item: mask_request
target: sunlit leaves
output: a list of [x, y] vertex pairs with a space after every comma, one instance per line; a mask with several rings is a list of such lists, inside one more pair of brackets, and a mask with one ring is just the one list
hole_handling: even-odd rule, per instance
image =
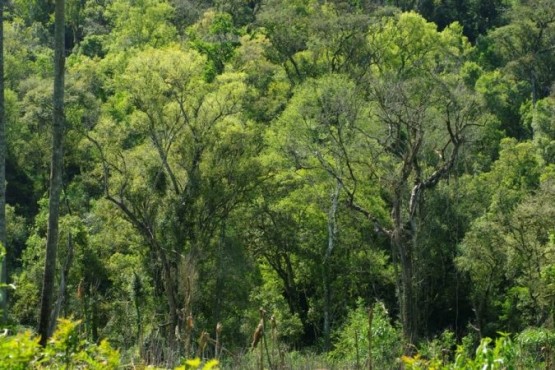
[[540, 313], [539, 307], [546, 307], [545, 282], [542, 277], [543, 271], [547, 271], [554, 262], [553, 246], [549, 239], [550, 231], [554, 226], [551, 221], [554, 217], [552, 184], [548, 181], [540, 185], [541, 168], [535, 151], [531, 143], [518, 143], [514, 140], [505, 139], [502, 143], [500, 157], [494, 164], [491, 171], [473, 180], [479, 188], [473, 190], [484, 193], [487, 204], [487, 212], [473, 222], [461, 245], [461, 255], [456, 259], [460, 269], [468, 273], [473, 283], [472, 294], [478, 317], [484, 330], [488, 330], [486, 317], [493, 312], [491, 306], [503, 302], [504, 319], [515, 330], [520, 330], [517, 318], [511, 311], [524, 316], [526, 321], [540, 324], [547, 318]]
[[173, 16], [173, 9], [166, 0], [142, 0], [138, 1], [122, 0], [117, 0], [110, 4], [107, 10], [108, 16], [113, 24], [113, 36], [110, 47], [116, 50], [134, 48], [142, 48], [146, 46], [161, 47], [173, 41], [176, 35], [176, 29], [167, 21]]
[[435, 24], [426, 21], [419, 15], [415, 13], [403, 13], [394, 17], [384, 17], [369, 28], [368, 41], [373, 51], [374, 69], [383, 76], [393, 74], [404, 78], [416, 76], [424, 72], [434, 72], [449, 71], [457, 67], [457, 63], [469, 50], [469, 44], [463, 36], [461, 27], [455, 24], [446, 28], [443, 32], [438, 32]]
[[189, 38], [189, 42], [192, 48], [207, 56], [209, 62], [205, 71], [206, 79], [213, 80], [216, 75], [222, 73], [225, 65], [233, 55], [235, 47], [239, 45], [239, 31], [234, 27], [231, 15], [224, 13], [218, 13], [211, 11], [207, 11], [202, 18], [194, 25], [188, 28], [187, 33]]
[[38, 345], [38, 339], [29, 330], [15, 335], [0, 335], [0, 369], [15, 369], [71, 368], [116, 369], [120, 364], [119, 353], [111, 347], [107, 341], [103, 340], [97, 345], [86, 341], [82, 339], [77, 329], [80, 323], [62, 318], [59, 322], [59, 328], [44, 348]]
[[289, 155], [297, 167], [312, 166], [320, 160], [334, 172], [340, 164], [338, 160], [344, 157], [353, 150], [352, 145], [357, 134], [355, 129], [365, 120], [362, 102], [358, 96], [355, 86], [349, 79], [338, 75], [329, 75], [317, 80], [310, 80], [297, 89], [288, 107], [281, 117], [275, 131], [275, 138], [271, 141], [281, 147], [283, 151]]

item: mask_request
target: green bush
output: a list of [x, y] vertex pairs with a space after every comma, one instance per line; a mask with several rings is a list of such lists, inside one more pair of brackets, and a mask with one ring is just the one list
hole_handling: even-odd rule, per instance
[[450, 363], [445, 363], [443, 358], [435, 357], [428, 359], [418, 354], [414, 357], [404, 356], [401, 357], [405, 369], [410, 370], [440, 369], [447, 370], [463, 369], [466, 370], [490, 370], [515, 369], [520, 368], [517, 363], [519, 358], [518, 351], [518, 346], [512, 341], [508, 335], [500, 332], [500, 336], [495, 340], [486, 337], [482, 339], [473, 357], [468, 352], [464, 346], [459, 346], [456, 352], [454, 362]]
[[518, 357], [519, 361], [519, 367], [524, 368], [547, 368], [553, 363], [553, 359], [555, 344], [555, 332], [552, 330], [544, 328], [527, 328], [516, 336], [515, 341], [518, 345], [519, 353]]
[[37, 369], [57, 368], [62, 369], [116, 369], [120, 363], [118, 351], [112, 349], [107, 341], [103, 341], [99, 344], [90, 343], [80, 338], [78, 328], [79, 322], [60, 319], [57, 330], [44, 348], [38, 344], [39, 338], [29, 331], [22, 332], [12, 336], [6, 336], [0, 337], [0, 370]]
[[427, 358], [437, 359], [445, 362], [452, 358], [454, 350], [456, 349], [456, 340], [455, 333], [449, 330], [445, 330], [441, 335], [429, 341], [420, 344], [418, 352], [422, 357]]
[[[368, 312], [363, 300], [359, 299], [357, 302], [357, 307], [348, 314], [348, 318], [345, 324], [334, 334], [334, 348], [330, 355], [331, 358], [338, 361], [343, 360], [353, 364], [358, 360], [362, 365], [368, 358], [369, 347], [368, 342], [368, 329], [369, 325]], [[383, 303], [379, 302], [373, 305], [372, 334], [372, 363], [375, 368], [396, 368], [398, 359], [402, 352], [402, 343], [400, 330], [392, 325], [386, 309]]]

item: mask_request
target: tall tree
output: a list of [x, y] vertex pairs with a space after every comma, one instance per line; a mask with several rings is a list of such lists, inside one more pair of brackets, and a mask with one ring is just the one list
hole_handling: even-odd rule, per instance
[[499, 330], [519, 331], [529, 324], [536, 325], [544, 323], [548, 314], [552, 297], [546, 284], [551, 279], [550, 266], [553, 262], [553, 245], [549, 236], [553, 226], [553, 189], [546, 175], [545, 183], [541, 184], [542, 172], [547, 172], [539, 165], [537, 153], [531, 142], [518, 143], [514, 138], [501, 140], [499, 159], [492, 166], [490, 171], [468, 179], [468, 183], [465, 198], [481, 205], [475, 209], [480, 212], [471, 223], [460, 245], [460, 253], [456, 261], [458, 268], [469, 276], [471, 283], [470, 298], [475, 316], [475, 325], [482, 336], [494, 335]]
[[488, 35], [487, 39], [492, 57], [492, 62], [501, 66], [504, 72], [514, 79], [527, 84], [526, 92], [534, 107], [538, 100], [549, 95], [555, 74], [552, 67], [555, 56], [555, 49], [553, 45], [555, 41], [555, 9], [551, 0], [531, 0], [515, 4], [509, 14], [512, 23], [494, 30]]
[[[339, 183], [350, 208], [366, 216], [377, 233], [389, 239], [393, 262], [397, 267], [397, 287], [400, 312], [405, 338], [408, 343], [416, 343], [420, 334], [422, 308], [418, 301], [419, 283], [418, 258], [420, 253], [418, 229], [421, 220], [420, 209], [425, 194], [433, 190], [455, 165], [462, 145], [471, 134], [471, 128], [478, 125], [479, 105], [472, 92], [464, 87], [457, 72], [469, 47], [460, 28], [455, 26], [438, 33], [435, 26], [414, 13], [405, 13], [387, 18], [371, 26], [368, 42], [375, 54], [365, 86], [335, 75], [307, 81], [297, 90], [279, 122], [280, 128], [293, 130], [286, 135], [291, 145], [287, 148], [302, 168], [320, 167]], [[383, 189], [380, 194], [371, 189], [377, 182]], [[384, 215], [384, 208], [389, 209], [390, 217]], [[376, 207], [380, 203], [386, 207]]]
[[349, 190], [350, 206], [376, 222], [375, 229], [389, 237], [393, 259], [398, 263], [397, 285], [400, 313], [405, 338], [408, 343], [415, 343], [421, 334], [422, 305], [419, 301], [420, 279], [421, 272], [416, 263], [421, 252], [419, 230], [419, 224], [422, 219], [420, 209], [426, 194], [432, 191], [454, 166], [458, 159], [461, 147], [472, 134], [472, 128], [479, 125], [479, 103], [472, 92], [463, 87], [459, 74], [459, 69], [469, 48], [460, 26], [454, 25], [438, 33], [435, 26], [414, 13], [403, 13], [398, 18], [387, 19], [376, 25], [378, 32], [370, 32], [369, 41], [380, 57], [376, 59], [375, 76], [379, 78], [370, 84], [369, 95], [374, 105], [372, 115], [380, 131], [376, 136], [371, 129], [366, 131], [369, 137], [375, 136], [382, 149], [384, 175], [382, 181], [387, 192], [385, 199], [389, 207], [391, 220], [389, 225], [383, 224], [372, 212], [368, 212], [358, 203], [355, 190]]
[[[4, 90], [4, 74], [3, 41], [3, 16], [4, 0], [0, 0], [0, 5], [0, 242], [3, 248], [6, 248], [6, 226], [5, 207], [6, 201], [5, 192], [6, 188], [5, 173], [6, 144], [5, 123]], [[7, 298], [7, 292], [6, 288], [1, 286], [7, 282], [7, 270], [6, 257], [4, 256], [1, 261], [0, 269], [0, 308], [4, 321], [6, 320]]]
[[[226, 72], [209, 83], [202, 79], [208, 65], [206, 59], [198, 53], [173, 46], [155, 50], [147, 49], [130, 59], [127, 68], [119, 77], [116, 88], [130, 114], [106, 114], [87, 136], [100, 154], [105, 196], [143, 238], [151, 256], [148, 264], [153, 278], [164, 295], [158, 308], [166, 316], [165, 335], [169, 348], [178, 349], [179, 333], [188, 330], [185, 321], [195, 304], [202, 304], [188, 298], [194, 286], [196, 269], [210, 269], [210, 277], [213, 270], [211, 262], [228, 239], [225, 232], [232, 213], [244, 200], [253, 185], [250, 181], [256, 175], [255, 154], [257, 149], [254, 143], [255, 128], [241, 118], [242, 100], [247, 92], [243, 74]], [[228, 281], [216, 278], [216, 290]], [[215, 317], [221, 307], [211, 306]], [[209, 297], [208, 290], [203, 289], [203, 297]], [[207, 277], [199, 284], [207, 284]]]
[[44, 346], [49, 336], [50, 321], [56, 319], [51, 316], [55, 274], [58, 237], [59, 203], [62, 186], [63, 137], [64, 133], [64, 66], [65, 62], [64, 17], [64, 10], [65, 0], [56, 0], [55, 9], [55, 31], [54, 44], [55, 48], [54, 61], [53, 117], [52, 132], [52, 149], [50, 183], [49, 211], [45, 266], [41, 304], [39, 327], [40, 343]]

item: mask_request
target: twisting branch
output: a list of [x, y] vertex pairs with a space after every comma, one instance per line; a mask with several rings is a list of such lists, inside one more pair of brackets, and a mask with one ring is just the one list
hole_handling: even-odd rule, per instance
[[155, 120], [150, 113], [143, 111], [147, 116], [149, 123], [149, 130], [152, 141], [159, 155], [163, 165], [170, 178], [173, 187], [176, 194], [180, 194], [180, 186], [178, 181], [168, 161], [168, 157], [171, 146], [171, 140], [165, 151], [163, 145], [156, 132], [155, 127]]
[[[466, 127], [471, 126], [463, 121], [466, 119], [461, 120], [460, 116], [455, 117], [455, 123], [453, 124], [451, 116], [451, 110], [450, 108], [453, 104], [453, 102], [448, 102], [446, 108], [446, 114], [445, 125], [450, 137], [441, 152], [442, 157], [444, 161], [442, 165], [428, 177], [424, 180], [418, 182], [412, 187], [409, 203], [409, 213], [411, 218], [415, 216], [420, 195], [423, 190], [433, 188], [453, 167], [458, 157], [458, 153], [464, 141], [462, 135], [462, 133]], [[445, 150], [452, 144], [453, 148], [448, 159], [445, 161]]]

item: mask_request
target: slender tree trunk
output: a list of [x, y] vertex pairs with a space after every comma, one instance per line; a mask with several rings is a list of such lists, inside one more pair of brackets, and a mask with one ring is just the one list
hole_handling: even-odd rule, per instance
[[60, 283], [58, 293], [58, 297], [54, 306], [53, 311], [49, 325], [49, 333], [53, 333], [56, 327], [56, 319], [59, 315], [61, 311], [66, 295], [67, 287], [67, 281], [69, 277], [69, 271], [72, 264], [74, 252], [73, 249], [72, 234], [71, 236], [71, 232], [68, 236], [67, 254], [65, 263], [61, 273], [60, 279]]
[[56, 0], [55, 7], [55, 29], [54, 46], [55, 50], [54, 61], [53, 119], [52, 132], [52, 150], [50, 184], [49, 211], [46, 250], [45, 269], [43, 283], [39, 327], [40, 343], [44, 346], [51, 333], [49, 333], [55, 277], [58, 236], [59, 204], [62, 185], [62, 174], [64, 123], [64, 71], [65, 57], [64, 28], [65, 24], [64, 19], [64, 0]]
[[368, 370], [372, 370], [373, 369], [372, 356], [372, 343], [373, 335], [372, 337], [373, 316], [373, 306], [371, 305], [368, 309], [368, 360], [367, 364], [368, 366]]
[[[398, 284], [400, 307], [401, 322], [403, 329], [403, 334], [409, 348], [418, 340], [418, 330], [417, 319], [419, 314], [415, 298], [414, 283], [414, 275], [412, 257], [412, 247], [411, 243], [406, 241], [403, 237], [394, 235], [393, 242], [397, 248], [399, 256], [400, 268], [400, 279], [398, 279]], [[403, 233], [403, 230], [399, 230], [398, 233]]]
[[168, 302], [169, 316], [169, 328], [167, 337], [168, 339], [168, 344], [171, 349], [177, 349], [176, 327], [178, 326], [178, 309], [176, 299], [176, 295], [177, 291], [174, 283], [171, 264], [166, 255], [164, 250], [158, 245], [158, 251], [162, 264], [164, 286]]
[[324, 300], [324, 321], [323, 325], [324, 343], [324, 349], [329, 351], [330, 345], [331, 320], [330, 316], [332, 296], [331, 290], [330, 265], [330, 258], [334, 248], [337, 231], [336, 215], [338, 206], [339, 195], [341, 188], [341, 183], [337, 180], [331, 199], [331, 205], [328, 214], [328, 244], [325, 253], [322, 266], [323, 272]]
[[418, 337], [418, 328], [417, 324], [418, 308], [415, 299], [414, 285], [413, 259], [412, 230], [407, 230], [404, 226], [401, 214], [401, 193], [397, 192], [397, 198], [393, 203], [392, 215], [394, 226], [391, 236], [391, 241], [396, 250], [399, 258], [400, 270], [400, 275], [397, 279], [397, 287], [399, 296], [401, 321], [403, 329], [403, 334], [408, 346], [407, 349], [410, 352], [411, 345], [415, 343]]
[[[4, 248], [6, 255], [2, 258], [0, 268], [0, 285], [5, 285], [7, 282], [7, 270], [6, 221], [6, 215], [5, 211], [6, 201], [6, 180], [5, 175], [6, 151], [6, 129], [4, 87], [4, 69], [3, 46], [4, 42], [3, 31], [3, 18], [4, 0], [0, 0], [0, 242]], [[2, 313], [2, 321], [5, 322], [7, 318], [7, 311], [8, 293], [5, 286], [0, 286], [0, 309]]]
[[401, 277], [402, 284], [401, 293], [401, 310], [404, 336], [409, 346], [416, 343], [418, 336], [417, 317], [418, 319], [418, 308], [415, 300], [414, 279], [414, 275], [412, 259], [412, 245], [408, 242], [401, 241], [400, 247]]

